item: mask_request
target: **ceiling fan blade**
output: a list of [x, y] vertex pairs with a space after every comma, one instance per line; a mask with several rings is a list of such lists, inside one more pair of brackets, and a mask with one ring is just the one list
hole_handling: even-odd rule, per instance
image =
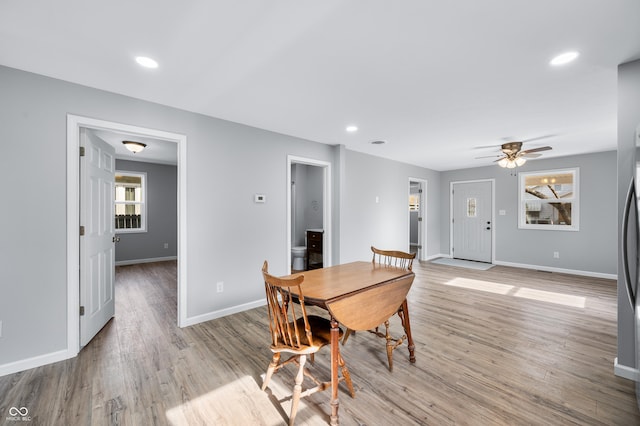
[[531, 142], [548, 138], [554, 137], [557, 135], [553, 134], [548, 134], [550, 135], [545, 135], [528, 139], [524, 140], [521, 141], [524, 143]]
[[497, 157], [501, 157], [504, 155], [489, 155], [491, 156], [487, 156], [475, 157], [475, 159], [493, 158]]
[[538, 152], [543, 151], [550, 150], [553, 148], [549, 146], [544, 146], [546, 147], [541, 147], [537, 148], [529, 149], [521, 152], [521, 154], [525, 154]]
[[529, 159], [537, 158], [541, 156], [542, 156], [542, 154], [532, 153], [525, 153], [518, 156], [521, 157]]
[[472, 148], [473, 150], [482, 149], [487, 149], [492, 148], [499, 149], [501, 145], [495, 144], [492, 145], [476, 146]]

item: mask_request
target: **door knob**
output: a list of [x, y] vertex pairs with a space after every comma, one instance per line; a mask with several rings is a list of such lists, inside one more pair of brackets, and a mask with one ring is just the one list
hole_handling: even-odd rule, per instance
[[111, 241], [115, 243], [120, 241], [120, 237], [119, 236], [115, 236], [111, 239], [113, 240]]
[[487, 225], [486, 230], [491, 230], [491, 228], [492, 227], [488, 226]]

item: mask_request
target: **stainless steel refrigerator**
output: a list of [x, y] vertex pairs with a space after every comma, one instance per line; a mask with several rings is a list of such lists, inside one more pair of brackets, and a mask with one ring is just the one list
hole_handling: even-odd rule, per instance
[[617, 375], [636, 381], [636, 394], [640, 408], [640, 287], [639, 283], [640, 275], [640, 229], [638, 209], [638, 195], [640, 191], [638, 187], [638, 166], [640, 143], [640, 59], [618, 66], [618, 208], [619, 214], [618, 224], [619, 234], [617, 299], [618, 305], [618, 344], [614, 370]]

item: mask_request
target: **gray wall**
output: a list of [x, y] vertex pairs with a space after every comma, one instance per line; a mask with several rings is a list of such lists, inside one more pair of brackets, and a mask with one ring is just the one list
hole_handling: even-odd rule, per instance
[[[116, 246], [116, 262], [134, 263], [138, 260], [151, 260], [177, 256], [177, 167], [171, 165], [155, 164], [144, 162], [124, 160], [116, 160], [116, 169], [120, 171], [139, 172], [146, 173], [147, 194], [146, 198], [147, 232], [125, 233], [119, 233], [120, 240]], [[164, 243], [168, 243], [168, 249], [164, 248]]]
[[[542, 158], [527, 162], [524, 166], [516, 169], [516, 173], [579, 167], [580, 219], [579, 231], [561, 231], [518, 229], [518, 178], [512, 171], [495, 166], [443, 172], [441, 178], [441, 228], [446, 231], [441, 234], [441, 253], [448, 254], [450, 250], [449, 220], [450, 216], [450, 182], [480, 179], [495, 179], [495, 261], [603, 274], [617, 274], [616, 250], [617, 246], [616, 171], [616, 151], [606, 152], [576, 156], [547, 159]], [[560, 259], [553, 259], [553, 251], [560, 252]], [[506, 215], [498, 216], [498, 210], [506, 210]]]
[[426, 207], [427, 235], [427, 256], [437, 254], [440, 248], [439, 207], [440, 176], [437, 172], [369, 155], [346, 150], [344, 161], [344, 176], [342, 183], [341, 216], [340, 261], [346, 262], [371, 258], [370, 246], [409, 251], [409, 220], [408, 207], [409, 177], [428, 180]]

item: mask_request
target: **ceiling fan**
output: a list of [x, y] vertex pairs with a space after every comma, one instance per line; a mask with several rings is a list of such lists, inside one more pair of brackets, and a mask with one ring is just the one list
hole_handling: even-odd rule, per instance
[[536, 158], [542, 156], [538, 152], [550, 150], [553, 148], [549, 146], [540, 147], [521, 151], [523, 142], [526, 142], [542, 138], [536, 138], [523, 141], [513, 141], [507, 142], [501, 145], [500, 149], [502, 153], [497, 155], [478, 157], [475, 158], [479, 158], [502, 157], [494, 161], [500, 166], [506, 168], [513, 168], [524, 165], [527, 159]]

